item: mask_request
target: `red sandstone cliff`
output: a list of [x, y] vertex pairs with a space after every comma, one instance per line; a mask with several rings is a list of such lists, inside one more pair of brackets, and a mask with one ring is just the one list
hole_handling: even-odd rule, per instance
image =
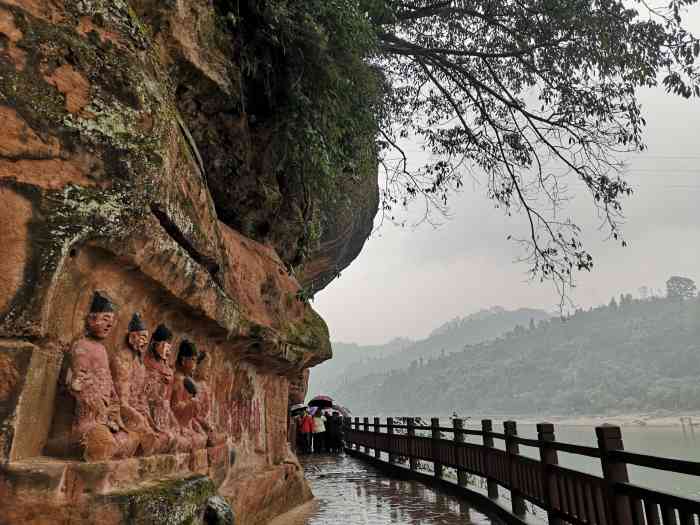
[[[213, 3], [206, 0], [151, 1], [143, 0], [0, 0], [0, 276], [0, 500], [0, 523], [160, 523], [201, 522], [208, 499], [216, 493], [228, 499], [240, 524], [259, 524], [311, 497], [297, 462], [286, 445], [287, 401], [303, 392], [307, 368], [330, 357], [328, 334], [324, 321], [298, 296], [300, 284], [287, 270], [296, 255], [298, 194], [269, 172], [263, 145], [268, 130], [250, 127], [246, 115], [234, 112], [226, 101], [236, 96], [230, 40], [217, 36]], [[72, 342], [82, 334], [90, 299], [95, 289], [105, 290], [118, 306], [116, 325], [104, 345], [111, 353], [123, 343], [131, 313], [139, 311], [150, 328], [165, 321], [175, 333], [175, 345], [186, 336], [212, 357], [213, 424], [228, 437], [225, 445], [189, 452], [88, 463], [53, 446], [67, 436], [76, 406], [65, 390], [66, 356]], [[300, 273], [304, 285], [317, 291], [356, 256], [368, 234], [376, 208], [376, 184], [356, 191], [357, 211], [337, 213]], [[280, 206], [269, 210], [257, 196], [261, 187], [271, 188]], [[234, 162], [241, 168], [233, 178], [220, 167]]]

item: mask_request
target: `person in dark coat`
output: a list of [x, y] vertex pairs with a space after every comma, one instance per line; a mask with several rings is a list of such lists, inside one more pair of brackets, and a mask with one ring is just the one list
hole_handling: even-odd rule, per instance
[[342, 419], [337, 411], [334, 411], [328, 418], [326, 425], [327, 438], [329, 451], [333, 453], [337, 453], [341, 452], [343, 447], [342, 438]]

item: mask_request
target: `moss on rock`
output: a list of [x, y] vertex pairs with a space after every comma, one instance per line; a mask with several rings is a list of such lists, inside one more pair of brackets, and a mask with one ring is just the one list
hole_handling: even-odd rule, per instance
[[209, 499], [217, 494], [215, 485], [211, 479], [205, 476], [195, 476], [186, 479], [170, 480], [126, 492], [106, 496], [106, 504], [116, 504], [124, 517], [124, 522], [136, 525], [197, 525], [204, 524], [204, 518]]

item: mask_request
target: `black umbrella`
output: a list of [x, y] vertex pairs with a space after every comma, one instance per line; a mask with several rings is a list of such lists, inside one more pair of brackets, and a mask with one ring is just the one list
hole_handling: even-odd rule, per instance
[[334, 404], [332, 399], [328, 396], [320, 395], [315, 397], [309, 402], [309, 406], [315, 406], [321, 408], [331, 408]]

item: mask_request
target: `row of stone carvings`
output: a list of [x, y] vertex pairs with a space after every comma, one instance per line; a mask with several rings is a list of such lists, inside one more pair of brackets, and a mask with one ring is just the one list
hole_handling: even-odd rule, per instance
[[169, 362], [172, 334], [164, 324], [159, 325], [151, 335], [138, 313], [132, 316], [124, 345], [113, 353], [111, 360], [103, 343], [110, 333], [116, 322], [115, 304], [103, 293], [95, 292], [86, 322], [86, 335], [72, 345], [66, 386], [76, 402], [76, 411], [71, 430], [71, 439], [80, 449], [86, 462], [165, 453], [186, 452], [225, 443], [225, 436], [214, 431], [211, 420], [211, 394], [208, 383], [210, 357], [186, 339], [180, 343], [174, 371]]

